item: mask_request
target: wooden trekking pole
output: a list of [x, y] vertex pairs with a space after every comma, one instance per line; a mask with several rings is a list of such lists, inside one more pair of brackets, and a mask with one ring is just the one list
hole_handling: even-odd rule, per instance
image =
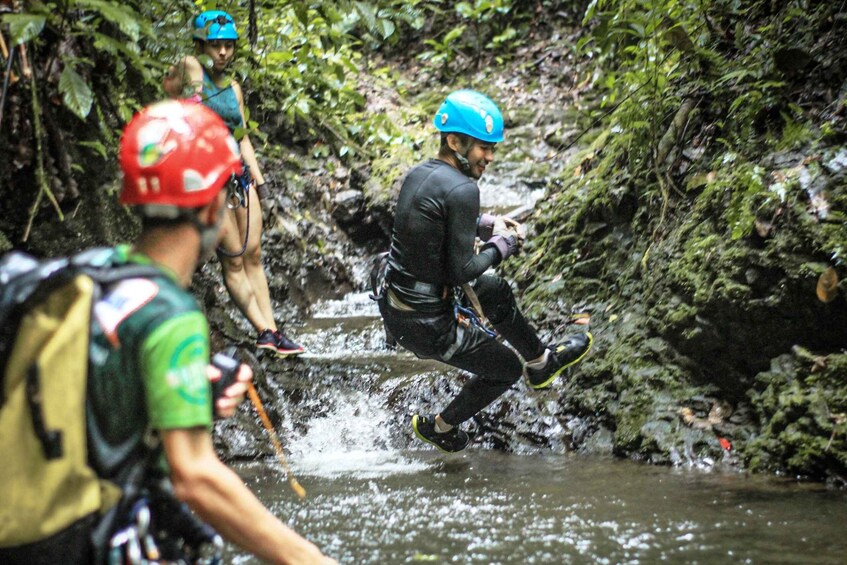
[[281, 443], [275, 430], [264, 408], [261, 400], [253, 383], [249, 381], [248, 386], [248, 394], [254, 407], [263, 423], [264, 426], [269, 435], [279, 461], [288, 476], [289, 482], [292, 489], [301, 499], [305, 499], [306, 495], [306, 491], [299, 483], [294, 476], [287, 462]]

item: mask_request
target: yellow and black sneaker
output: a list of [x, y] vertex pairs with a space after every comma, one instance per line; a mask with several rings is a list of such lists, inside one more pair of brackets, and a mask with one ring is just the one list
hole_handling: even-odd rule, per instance
[[466, 448], [470, 440], [468, 434], [455, 426], [449, 432], [440, 433], [435, 430], [435, 415], [416, 415], [412, 417], [411, 423], [415, 433], [418, 438], [435, 446], [441, 450], [448, 453], [453, 453], [461, 451]]
[[526, 368], [526, 377], [528, 385], [531, 389], [539, 390], [548, 388], [557, 377], [566, 369], [581, 361], [591, 348], [594, 339], [590, 332], [585, 333], [569, 336], [562, 342], [551, 348], [547, 363], [540, 369]]

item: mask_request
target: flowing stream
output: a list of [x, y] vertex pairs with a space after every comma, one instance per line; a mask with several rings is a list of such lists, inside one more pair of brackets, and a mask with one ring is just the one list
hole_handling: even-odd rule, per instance
[[[302, 502], [292, 491], [276, 459], [234, 465], [237, 471], [274, 513], [343, 564], [454, 563], [504, 564], [547, 563], [845, 563], [847, 546], [847, 493], [819, 486], [729, 471], [718, 463], [705, 470], [690, 460], [675, 469], [568, 452], [564, 437], [575, 432], [571, 423], [559, 421], [545, 406], [555, 406], [555, 391], [531, 398], [523, 387], [504, 394], [511, 409], [533, 424], [527, 429], [509, 428], [509, 435], [531, 438], [531, 442], [511, 443], [507, 453], [474, 442], [461, 454], [448, 455], [412, 438], [409, 414], [437, 410], [457, 391], [456, 375], [435, 362], [418, 360], [407, 352], [386, 350], [377, 308], [364, 291], [316, 304], [306, 325], [295, 333], [309, 351], [294, 363], [303, 377], [295, 394], [281, 395], [275, 404], [285, 417], [279, 428], [294, 472], [309, 494]], [[520, 171], [506, 169], [499, 178], [512, 179], [497, 187], [483, 186], [483, 208], [499, 212], [533, 204], [542, 194], [520, 181]], [[231, 563], [258, 563], [230, 545], [226, 558]], [[497, 403], [487, 410], [499, 419], [508, 411]], [[365, 266], [357, 276], [365, 282]]]
[[[843, 563], [847, 544], [844, 533], [847, 522], [847, 501], [843, 494], [756, 477], [652, 467], [626, 461], [560, 456], [517, 456], [488, 451], [448, 457], [422, 450], [393, 453], [340, 452], [309, 461], [296, 471], [309, 493], [305, 502], [298, 501], [279, 472], [261, 463], [242, 466], [238, 471], [278, 515], [342, 563], [629, 563]], [[232, 562], [255, 563], [251, 558], [237, 557]]]
[[[236, 465], [237, 471], [273, 512], [342, 563], [654, 563], [843, 563], [847, 548], [847, 493], [780, 479], [716, 470], [659, 467], [608, 458], [585, 457], [555, 449], [508, 454], [471, 445], [463, 454], [447, 455], [412, 439], [406, 414], [396, 415], [387, 407], [386, 394], [372, 394], [373, 387], [340, 386], [345, 375], [357, 374], [362, 382], [388, 383], [432, 378], [440, 365], [381, 348], [381, 327], [376, 308], [363, 292], [321, 304], [300, 334], [310, 353], [301, 360], [304, 366], [320, 365], [323, 378], [338, 385], [330, 398], [310, 400], [312, 417], [300, 436], [294, 427], [282, 426], [294, 472], [309, 494], [304, 502], [297, 499], [275, 459]], [[259, 562], [231, 548], [227, 560], [236, 564]]]

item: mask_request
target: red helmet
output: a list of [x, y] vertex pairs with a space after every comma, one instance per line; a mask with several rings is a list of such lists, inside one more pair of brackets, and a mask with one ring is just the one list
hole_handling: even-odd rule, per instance
[[168, 206], [180, 208], [199, 208], [211, 202], [221, 190], [224, 182], [234, 174], [241, 174], [242, 166], [238, 145], [222, 120], [215, 112], [203, 105], [185, 101], [169, 100], [147, 106], [135, 115], [124, 130], [120, 144], [119, 157], [124, 176], [120, 200], [122, 204]]

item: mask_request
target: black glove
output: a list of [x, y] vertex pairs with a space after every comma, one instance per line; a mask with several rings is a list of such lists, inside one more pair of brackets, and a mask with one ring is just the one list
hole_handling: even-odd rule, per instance
[[519, 240], [516, 234], [512, 234], [508, 235], [497, 235], [493, 237], [486, 242], [486, 245], [491, 245], [498, 249], [501, 256], [501, 262], [507, 258], [518, 253], [519, 249]]
[[501, 261], [519, 252], [521, 242], [518, 232], [507, 224], [503, 217], [497, 216], [493, 224], [493, 236], [486, 242], [495, 246], [501, 254]]

